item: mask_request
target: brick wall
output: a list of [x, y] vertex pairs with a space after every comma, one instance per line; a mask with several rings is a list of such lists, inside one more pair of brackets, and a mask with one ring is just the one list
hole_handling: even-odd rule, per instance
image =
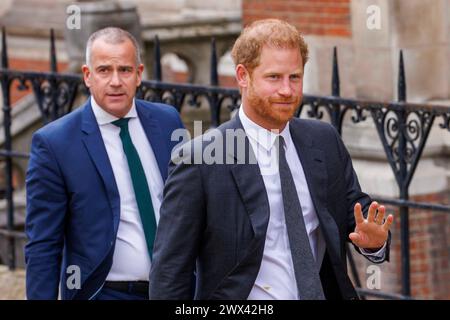
[[[415, 209], [411, 211], [409, 222], [410, 224], [411, 281], [412, 295], [429, 299], [450, 299], [450, 214]], [[443, 194], [436, 194], [427, 196], [417, 197], [414, 199], [421, 202], [444, 203], [448, 203], [449, 197], [448, 192]]]
[[347, 37], [351, 37], [350, 0], [243, 0], [242, 4], [243, 24], [246, 25], [252, 21], [264, 18], [278, 18], [286, 20], [294, 24], [304, 35], [321, 35]]

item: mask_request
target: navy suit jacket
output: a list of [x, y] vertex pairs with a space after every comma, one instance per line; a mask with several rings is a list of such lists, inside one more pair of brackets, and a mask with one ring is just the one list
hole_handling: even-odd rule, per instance
[[[28, 299], [56, 299], [58, 295], [58, 287], [60, 283], [62, 299], [90, 299], [100, 289], [111, 267], [116, 237], [120, 216], [120, 198], [110, 162], [89, 100], [82, 107], [40, 129], [33, 135], [26, 181], [27, 199], [26, 233], [28, 237], [28, 242], [25, 248], [26, 270], [26, 287]], [[167, 105], [147, 102], [135, 99], [137, 113], [156, 158], [163, 181], [167, 179], [167, 171], [171, 152], [177, 141], [171, 141], [172, 131], [184, 126], [176, 109]], [[78, 287], [74, 276], [80, 270], [81, 280]]]
[[[171, 164], [171, 170], [164, 189], [164, 199], [160, 211], [160, 218], [154, 247], [149, 289], [151, 299], [190, 299], [194, 286], [191, 280], [191, 274], [196, 269], [195, 299], [211, 299], [240, 300], [247, 299], [257, 277], [263, 256], [264, 247], [270, 212], [267, 194], [261, 174], [247, 137], [245, 137], [245, 159], [235, 150], [240, 141], [232, 134], [236, 130], [243, 130], [239, 117], [235, 117], [209, 133], [207, 138], [199, 138], [185, 145], [176, 152], [184, 161]], [[349, 155], [339, 135], [331, 125], [320, 121], [293, 118], [290, 122], [290, 132], [304, 171], [313, 202], [326, 243], [326, 250], [320, 273], [326, 299], [354, 299], [358, 297], [347, 273], [346, 255], [348, 236], [355, 228], [353, 207], [359, 201], [366, 213], [371, 201], [370, 197], [362, 192]], [[222, 164], [195, 163], [196, 155], [214, 150], [216, 155], [223, 155]], [[385, 256], [374, 263], [379, 263], [389, 258], [389, 239]], [[213, 147], [213, 141], [224, 142]]]

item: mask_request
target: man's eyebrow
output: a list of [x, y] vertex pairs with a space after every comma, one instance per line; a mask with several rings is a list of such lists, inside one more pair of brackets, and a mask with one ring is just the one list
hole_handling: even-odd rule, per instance
[[105, 68], [109, 68], [112, 66], [110, 65], [100, 65], [95, 68], [97, 69]]
[[[267, 76], [270, 75], [282, 75], [283, 73], [284, 72], [272, 71], [268, 71], [263, 74]], [[295, 75], [301, 76], [303, 75], [303, 71], [297, 71], [289, 73], [290, 76]]]

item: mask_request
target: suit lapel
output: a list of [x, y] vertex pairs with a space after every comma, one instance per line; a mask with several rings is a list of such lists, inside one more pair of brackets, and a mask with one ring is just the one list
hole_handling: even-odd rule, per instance
[[238, 164], [233, 166], [232, 171], [233, 176], [243, 202], [250, 219], [255, 238], [258, 239], [265, 237], [269, 219], [269, 208], [267, 196], [258, 165], [246, 165]]
[[[269, 219], [270, 211], [268, 199], [266, 190], [256, 158], [250, 144], [247, 136], [245, 134], [245, 164], [236, 163], [231, 168], [232, 174], [249, 217], [254, 234], [254, 239], [258, 240], [265, 239]], [[231, 121], [227, 129], [244, 130], [237, 114]], [[235, 161], [242, 160], [241, 155], [238, 155], [238, 142], [235, 141], [233, 151], [227, 150], [229, 156], [234, 157]]]
[[110, 204], [113, 215], [114, 226], [114, 230], [117, 231], [117, 229], [120, 217], [120, 198], [113, 172], [101, 134], [90, 103], [88, 101], [82, 112], [82, 120], [81, 129], [85, 134], [83, 137], [83, 141], [92, 160], [103, 181]]
[[156, 159], [163, 181], [165, 182], [167, 178], [168, 172], [168, 166], [170, 158], [169, 149], [164, 137], [163, 137], [160, 124], [154, 119], [152, 118], [151, 109], [143, 105], [136, 99], [136, 107], [139, 118], [148, 140], [150, 144]]
[[314, 145], [314, 141], [306, 128], [300, 128], [301, 124], [296, 121], [290, 121], [290, 131], [296, 150], [301, 162], [314, 206], [319, 219], [323, 234], [327, 243], [327, 247], [338, 253], [340, 252], [339, 246], [340, 242], [339, 235], [339, 231], [336, 222], [327, 209], [327, 190], [328, 178], [324, 151]]

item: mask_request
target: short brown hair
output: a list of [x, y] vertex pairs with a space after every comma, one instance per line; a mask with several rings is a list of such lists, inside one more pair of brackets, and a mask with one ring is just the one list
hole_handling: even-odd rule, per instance
[[86, 65], [91, 66], [91, 51], [93, 43], [98, 39], [102, 39], [108, 43], [115, 44], [119, 44], [125, 42], [127, 39], [131, 41], [135, 50], [135, 56], [136, 66], [141, 64], [140, 50], [139, 45], [136, 39], [132, 34], [127, 31], [117, 27], [107, 27], [96, 31], [90, 35], [86, 45], [86, 53], [85, 51]]
[[299, 31], [292, 25], [285, 21], [277, 19], [266, 19], [256, 21], [252, 23], [243, 30], [234, 45], [231, 54], [235, 65], [241, 64], [245, 66], [250, 72], [259, 65], [262, 47], [266, 45], [277, 48], [298, 48], [300, 52], [304, 66], [308, 59], [308, 49], [307, 45]]

